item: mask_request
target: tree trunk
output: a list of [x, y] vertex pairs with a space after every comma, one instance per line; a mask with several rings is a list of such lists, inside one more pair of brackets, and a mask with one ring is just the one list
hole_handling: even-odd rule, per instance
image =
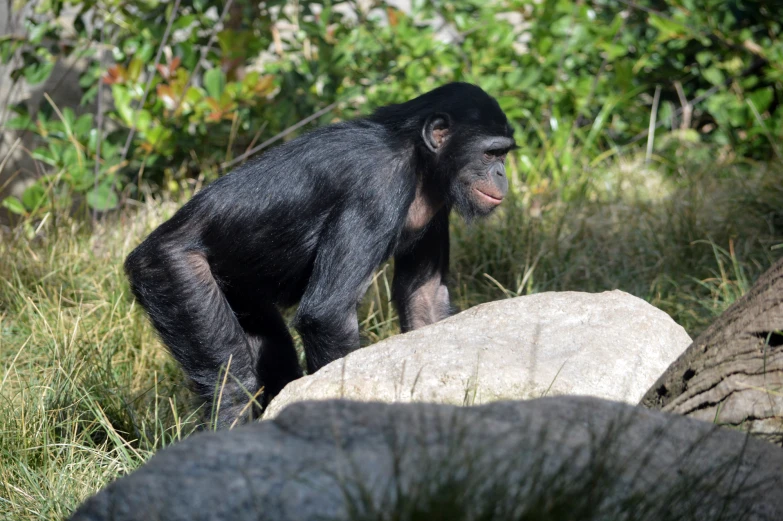
[[646, 407], [676, 413], [719, 424], [734, 426], [778, 444], [783, 444], [783, 258], [762, 275], [748, 293], [735, 303], [686, 349], [647, 392], [640, 403]]

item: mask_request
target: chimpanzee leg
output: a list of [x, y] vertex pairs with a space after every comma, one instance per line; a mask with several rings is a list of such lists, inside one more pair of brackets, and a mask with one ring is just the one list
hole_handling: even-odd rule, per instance
[[205, 419], [212, 418], [217, 427], [229, 427], [238, 417], [240, 422], [252, 417], [253, 411], [248, 403], [259, 387], [256, 371], [257, 351], [253, 350], [244, 331], [213, 276], [206, 258], [199, 252], [178, 250], [174, 248], [149, 247], [135, 250], [126, 262], [126, 269], [136, 298], [146, 310], [164, 342], [192, 382], [195, 391], [205, 404]]
[[285, 322], [279, 311], [271, 303], [262, 306], [251, 315], [239, 314], [239, 321], [246, 333], [252, 349], [258, 356], [256, 368], [259, 383], [264, 389], [260, 404], [263, 408], [290, 382], [302, 376], [302, 371], [291, 335]]

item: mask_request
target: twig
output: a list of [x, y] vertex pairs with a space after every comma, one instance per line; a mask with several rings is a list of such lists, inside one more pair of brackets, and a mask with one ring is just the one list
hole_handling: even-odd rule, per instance
[[[7, 116], [13, 105], [10, 101], [17, 92], [22, 87], [23, 83], [20, 79], [12, 80], [11, 86], [8, 89], [3, 101], [0, 104], [3, 108], [0, 114], [0, 122], [6, 122]], [[47, 92], [56, 92], [65, 80], [72, 72], [79, 61], [93, 46], [93, 42], [89, 41], [84, 49], [80, 51], [76, 59], [73, 59], [68, 67], [61, 75], [55, 84], [51, 87], [47, 88]], [[15, 133], [24, 139], [31, 133], [34, 126], [32, 122]], [[5, 134], [0, 135], [0, 144], [5, 140]], [[0, 71], [5, 71], [5, 69], [11, 67], [10, 63], [8, 66], [0, 67]], [[3, 72], [0, 72], [0, 77], [9, 76]], [[23, 35], [22, 40], [27, 38]]]
[[[712, 87], [689, 102], [689, 106], [692, 108], [698, 104], [711, 96], [737, 79], [746, 77], [755, 72], [768, 62], [762, 59], [758, 59], [742, 73], [738, 77], [734, 76], [727, 79], [721, 84]], [[622, 146], [627, 147], [647, 137], [649, 129], [638, 134]], [[680, 115], [684, 110], [680, 108], [674, 111], [674, 115]], [[662, 125], [664, 121], [660, 121], [654, 126], [656, 128]]]
[[215, 41], [217, 36], [217, 31], [218, 27], [222, 27], [223, 21], [233, 2], [233, 0], [227, 0], [217, 22], [212, 28], [209, 39], [206, 46], [202, 47], [199, 58], [185, 85], [173, 111], [175, 113], [178, 111], [193, 80], [193, 78], [197, 76], [202, 64]]
[[239, 112], [235, 111], [232, 118], [232, 123], [230, 131], [229, 138], [226, 148], [225, 156], [230, 157], [232, 148], [237, 134], [239, 121]]
[[[171, 114], [176, 114], [180, 108], [187, 92], [194, 78], [200, 70], [201, 65], [216, 39], [218, 27], [222, 27], [222, 23], [232, 4], [233, 0], [227, 0], [217, 22], [212, 28], [208, 42], [202, 49], [197, 62], [193, 70], [191, 71], [174, 108]], [[162, 136], [162, 132], [156, 139], [153, 145], [153, 149], [157, 146]], [[141, 169], [145, 168], [147, 157], [142, 164]]]
[[249, 150], [254, 147], [259, 138], [261, 134], [266, 128], [268, 125], [268, 121], [264, 121], [256, 132], [251, 141], [245, 151]]
[[[564, 63], [567, 52], [570, 49], [575, 31], [572, 24], [567, 31], [567, 36], [565, 48], [559, 58], [557, 67], [554, 78], [553, 87], [556, 87], [559, 82], [560, 76], [562, 75]], [[553, 98], [543, 113], [550, 121], [554, 105], [554, 100]], [[579, 8], [582, 6], [583, 2], [584, 1], [580, 0], [575, 2], [570, 17], [575, 18]]]
[[[683, 120], [680, 126], [681, 131], [689, 128], [692, 120], [692, 116], [693, 108], [691, 104], [686, 97], [680, 81], [675, 81], [674, 85], [681, 104], [682, 110]], [[672, 117], [676, 117], [674, 113]]]
[[[11, 58], [6, 65], [0, 64], [0, 87], [5, 87], [6, 81], [10, 82], [3, 100], [0, 106], [4, 107], [0, 115], [0, 122], [5, 123], [7, 114], [11, 107], [10, 101], [20, 85], [19, 79], [12, 79], [11, 70], [17, 66], [21, 60], [21, 49], [17, 49], [13, 54]], [[9, 16], [6, 26], [6, 36], [15, 39], [13, 33], [17, 30], [22, 13], [22, 9], [14, 13], [9, 2], [8, 9]], [[0, 137], [0, 143], [4, 143], [6, 134], [4, 132]], [[23, 34], [25, 35], [18, 37], [23, 41], [27, 39], [27, 34]]]
[[[756, 56], [762, 56], [752, 45], [743, 44], [739, 45], [734, 43], [715, 30], [712, 34], [706, 34], [692, 26], [679, 20], [677, 20], [661, 11], [640, 5], [630, 0], [619, 0], [619, 2], [637, 10], [642, 11], [686, 28], [691, 34], [706, 37], [714, 43], [719, 42], [730, 49], [737, 51], [743, 51], [748, 52]], [[690, 13], [687, 9], [680, 7], [681, 10]]]
[[333, 110], [338, 104], [338, 102], [334, 102], [308, 117], [287, 128], [276, 135], [244, 153], [231, 161], [225, 162], [220, 165], [221, 169], [225, 170], [239, 163], [248, 157], [265, 148], [303, 126], [325, 114]]
[[[589, 92], [585, 102], [578, 111], [577, 118], [575, 118], [570, 128], [568, 137], [565, 142], [566, 143], [570, 142], [576, 129], [580, 125], [583, 114], [588, 110], [597, 89], [600, 79], [608, 64], [609, 57], [609, 53], [606, 51], [598, 71], [594, 78]], [[621, 23], [612, 40], [613, 45], [617, 41], [625, 27], [625, 18], [621, 18]], [[558, 153], [558, 158], [561, 154], [562, 153]]]
[[[311, 115], [288, 127], [273, 137], [254, 147], [249, 149], [238, 157], [220, 164], [219, 168], [224, 171], [243, 161], [252, 155], [262, 150], [310, 122], [335, 109], [338, 105], [340, 101], [336, 101]], [[395, 73], [413, 63], [429, 56], [436, 51], [432, 49], [406, 63], [388, 70], [378, 78], [371, 82], [372, 86], [380, 83]], [[186, 85], [182, 95], [174, 109], [175, 113], [179, 108], [192, 78], [198, 73], [199, 66], [212, 44], [216, 33], [214, 30], [208, 44], [202, 51], [201, 58], [191, 74]], [[219, 26], [224, 18], [233, 0], [228, 0], [215, 27]], [[478, 29], [477, 27], [459, 34], [463, 38]]]
[[[250, 396], [250, 400], [246, 403], [229, 427], [229, 430], [233, 429], [239, 422], [243, 416], [251, 406], [256, 405], [260, 407], [259, 398], [265, 391], [265, 387], [261, 386], [254, 395]], [[241, 384], [237, 378], [231, 375], [237, 384]]]
[[751, 109], [758, 123], [763, 130], [778, 159], [783, 159], [783, 155], [775, 139], [772, 135], [767, 126], [764, 122], [762, 118], [755, 105], [749, 97], [746, 102]]
[[653, 150], [657, 113], [660, 97], [661, 88], [659, 84], [656, 88], [653, 101], [648, 132], [648, 136], [645, 163], [649, 163], [650, 161]]
[[[160, 62], [164, 49], [166, 45], [175, 16], [178, 11], [181, 0], [176, 0], [171, 12], [153, 64], [152, 71], [147, 80], [139, 106], [139, 110], [143, 109], [151, 87], [155, 74], [156, 69]], [[124, 161], [127, 156], [128, 151], [137, 127], [138, 117], [133, 120], [133, 123], [123, 148], [120, 162]]]
[[[2, 172], [6, 164], [10, 159], [14, 152], [21, 142], [21, 137], [18, 137], [14, 142], [10, 148], [6, 155], [0, 163], [0, 173]], [[0, 185], [0, 194], [5, 189], [18, 174], [19, 170], [11, 174], [4, 184]]]
[[219, 416], [220, 409], [224, 390], [226, 385], [233, 356], [234, 355], [230, 355], [227, 363], [225, 367], [225, 372], [223, 376], [223, 380], [220, 387], [216, 405], [213, 409], [214, 418], [213, 419], [213, 429], [216, 430], [218, 426]]
[[[94, 171], [94, 182], [93, 191], [97, 192], [99, 172], [100, 172], [101, 149], [103, 124], [103, 90], [104, 84], [100, 76], [98, 81], [97, 104], [97, 122], [96, 145]], [[104, 62], [105, 52], [103, 49], [106, 21], [101, 25], [100, 40], [101, 48], [99, 56], [99, 70], [102, 72], [104, 68]], [[97, 220], [97, 208], [93, 208], [92, 213], [92, 220], [94, 226]]]
[[[230, 161], [226, 161], [219, 165], [219, 168], [224, 171], [234, 166], [252, 155], [274, 143], [296, 130], [336, 108], [340, 100], [334, 102], [304, 119], [287, 128], [276, 135], [257, 146], [248, 149], [246, 152]], [[386, 71], [379, 77], [372, 81], [367, 87], [379, 84], [392, 75], [410, 65], [429, 56], [437, 50], [433, 48], [423, 54], [412, 59], [403, 65], [399, 65]], [[479, 27], [475, 27], [471, 29], [458, 34], [459, 38], [464, 41], [465, 37], [479, 29]]]

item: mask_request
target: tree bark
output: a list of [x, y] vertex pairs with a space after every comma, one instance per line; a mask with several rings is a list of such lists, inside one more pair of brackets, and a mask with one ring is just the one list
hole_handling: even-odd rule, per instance
[[664, 373], [646, 393], [640, 404], [649, 408], [672, 412], [723, 425], [735, 426], [777, 444], [783, 444], [783, 259], [781, 259], [763, 274], [749, 292], [730, 307], [702, 334], [685, 351]]

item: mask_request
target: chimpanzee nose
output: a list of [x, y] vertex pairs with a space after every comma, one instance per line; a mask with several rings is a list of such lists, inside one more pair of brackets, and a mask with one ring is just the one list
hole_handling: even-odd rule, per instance
[[493, 170], [495, 175], [502, 177], [506, 176], [505, 175], [505, 170], [502, 164], [497, 164], [493, 165], [492, 170]]

